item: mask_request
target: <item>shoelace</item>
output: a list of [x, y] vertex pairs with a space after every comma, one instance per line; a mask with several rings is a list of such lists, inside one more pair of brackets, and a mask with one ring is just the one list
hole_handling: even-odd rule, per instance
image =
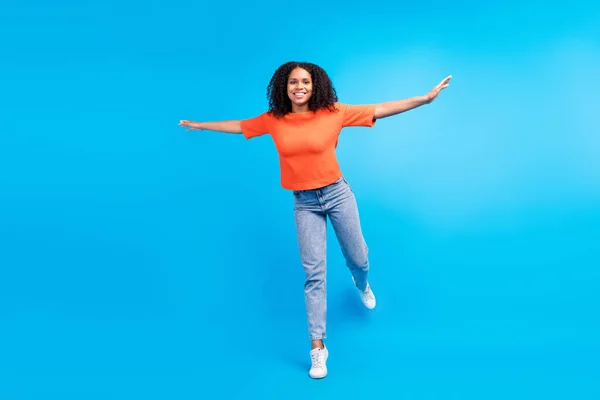
[[318, 368], [323, 368], [324, 358], [324, 350], [322, 350], [311, 354], [311, 356], [313, 367]]
[[364, 293], [365, 293], [365, 298], [370, 300], [373, 299], [374, 299], [374, 297], [371, 291], [369, 285]]

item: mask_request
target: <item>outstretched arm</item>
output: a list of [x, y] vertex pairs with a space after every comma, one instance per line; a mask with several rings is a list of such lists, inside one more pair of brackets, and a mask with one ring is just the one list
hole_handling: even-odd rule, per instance
[[241, 134], [242, 132], [241, 125], [239, 120], [232, 120], [216, 122], [197, 122], [186, 120], [180, 120], [179, 126], [185, 127], [186, 126], [190, 128], [185, 131], [198, 130], [208, 130], [228, 133], [235, 134]]
[[418, 107], [432, 102], [438, 95], [441, 91], [447, 87], [452, 76], [449, 76], [445, 78], [426, 95], [413, 97], [405, 99], [377, 104], [375, 112], [375, 118], [379, 119], [395, 115]]

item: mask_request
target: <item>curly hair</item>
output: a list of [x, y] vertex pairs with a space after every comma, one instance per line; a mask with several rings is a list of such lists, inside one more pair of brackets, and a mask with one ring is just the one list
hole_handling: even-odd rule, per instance
[[304, 69], [311, 75], [313, 86], [312, 94], [308, 102], [309, 111], [316, 111], [322, 109], [327, 109], [331, 111], [335, 111], [335, 104], [338, 100], [336, 92], [328, 75], [324, 69], [317, 65], [311, 63], [291, 61], [280, 66], [273, 75], [267, 88], [267, 98], [269, 101], [269, 112], [278, 118], [282, 117], [288, 113], [292, 112], [292, 108], [291, 101], [287, 94], [287, 86], [289, 75], [295, 68], [299, 67]]

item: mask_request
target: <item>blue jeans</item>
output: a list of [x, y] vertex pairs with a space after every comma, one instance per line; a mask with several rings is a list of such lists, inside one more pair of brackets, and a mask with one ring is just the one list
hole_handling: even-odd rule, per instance
[[353, 191], [345, 179], [343, 176], [333, 183], [318, 189], [293, 191], [295, 221], [301, 262], [305, 272], [306, 278], [304, 286], [305, 300], [310, 340], [316, 340], [326, 338], [326, 313], [327, 309], [326, 294], [326, 233], [327, 216], [330, 219], [348, 267], [355, 281], [355, 285], [362, 290], [366, 289], [369, 266], [367, 245], [362, 235], [357, 204]]

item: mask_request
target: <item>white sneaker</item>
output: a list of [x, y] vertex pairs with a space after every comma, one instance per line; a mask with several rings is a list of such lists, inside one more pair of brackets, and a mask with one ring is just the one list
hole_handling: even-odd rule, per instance
[[[370, 287], [369, 283], [367, 283], [366, 289], [367, 290], [363, 291], [357, 288], [358, 291], [362, 302], [368, 309], [372, 309], [375, 308], [376, 304], [376, 299]], [[353, 283], [356, 285], [354, 278], [355, 277], [352, 277]]]
[[319, 348], [314, 349], [310, 351], [310, 355], [312, 364], [311, 368], [309, 372], [310, 377], [316, 379], [324, 378], [327, 374], [327, 370], [326, 363], [328, 356], [328, 351], [325, 345], [323, 349]]

